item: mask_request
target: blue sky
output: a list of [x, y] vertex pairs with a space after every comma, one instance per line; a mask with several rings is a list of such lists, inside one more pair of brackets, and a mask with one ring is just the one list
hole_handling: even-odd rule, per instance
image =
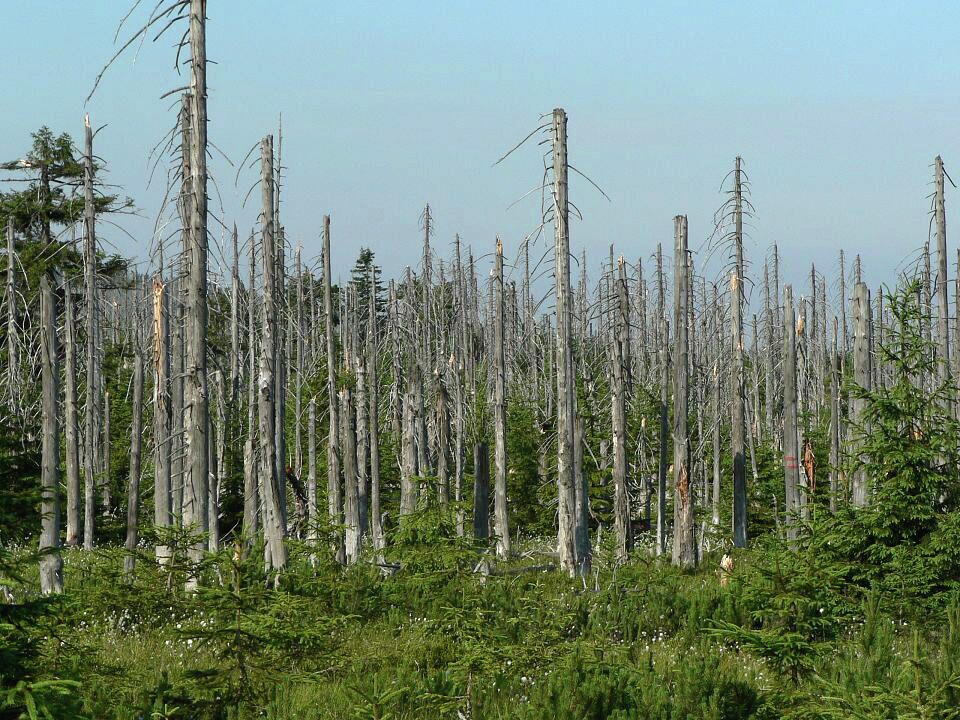
[[[688, 214], [692, 248], [699, 248], [710, 234], [721, 182], [739, 153], [751, 178], [755, 215], [746, 254], [758, 270], [771, 242], [779, 242], [787, 278], [803, 284], [812, 262], [832, 280], [839, 248], [863, 253], [866, 276], [872, 284], [887, 280], [927, 239], [931, 162], [938, 152], [960, 180], [960, 43], [960, 5], [944, 3], [830, 2], [589, 2], [258, 2], [209, 0], [210, 139], [236, 163], [283, 115], [285, 180], [283, 218], [289, 236], [309, 258], [319, 254], [320, 216], [332, 214], [335, 271], [345, 275], [362, 246], [370, 246], [390, 274], [418, 261], [420, 209], [430, 201], [440, 247], [458, 232], [478, 256], [489, 252], [499, 232], [509, 254], [537, 220], [540, 203], [534, 198], [506, 208], [541, 179], [539, 153], [531, 144], [495, 168], [491, 163], [538, 124], [539, 115], [561, 105], [569, 112], [570, 160], [604, 187], [612, 203], [574, 176], [570, 193], [586, 218], [572, 226], [573, 251], [587, 250], [593, 275], [612, 243], [630, 259], [648, 258], [658, 242], [672, 243], [672, 216]], [[7, 66], [4, 109], [0, 119], [0, 159], [18, 158], [41, 123], [80, 139], [85, 109], [101, 131], [96, 150], [110, 165], [110, 180], [123, 186], [145, 217], [122, 222], [134, 238], [105, 226], [102, 237], [120, 251], [145, 258], [160, 203], [162, 177], [148, 188], [148, 154], [174, 121], [173, 100], [159, 95], [184, 83], [173, 70], [173, 35], [120, 57], [87, 107], [83, 103], [98, 71], [114, 51], [114, 33], [129, 1], [36, 0], [0, 3]], [[217, 157], [212, 163], [226, 219], [248, 232], [257, 211], [240, 203], [256, 172], [244, 171], [235, 186], [235, 171]], [[957, 223], [960, 195], [948, 189], [948, 239]]]

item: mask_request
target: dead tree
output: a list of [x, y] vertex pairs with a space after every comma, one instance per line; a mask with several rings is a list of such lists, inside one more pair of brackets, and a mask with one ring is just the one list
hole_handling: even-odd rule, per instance
[[829, 387], [830, 415], [830, 424], [829, 428], [830, 440], [830, 511], [835, 512], [837, 508], [837, 502], [840, 485], [840, 366], [838, 342], [839, 329], [837, 316], [834, 316], [833, 344], [830, 359], [831, 363], [830, 368], [831, 375]]
[[75, 312], [72, 287], [68, 279], [64, 282], [65, 344], [65, 394], [64, 399], [67, 496], [66, 545], [73, 546], [79, 544], [81, 523], [80, 510], [80, 462], [78, 442]]
[[572, 343], [572, 297], [570, 281], [570, 258], [566, 114], [563, 109], [558, 108], [553, 111], [553, 204], [555, 239], [555, 281], [557, 325], [557, 473], [559, 508], [558, 544], [561, 569], [571, 575], [584, 572], [586, 557], [581, 553], [584, 549], [577, 546], [578, 530], [575, 481], [578, 475], [574, 462], [575, 422], [576, 415], [575, 392], [575, 374]]
[[674, 489], [674, 529], [672, 559], [674, 565], [681, 567], [694, 567], [697, 563], [697, 546], [695, 534], [694, 497], [691, 479], [691, 451], [688, 432], [689, 393], [688, 386], [688, 282], [687, 217], [678, 215], [675, 219], [674, 301], [674, 414], [673, 429], [674, 463], [673, 477]]
[[733, 344], [733, 409], [731, 439], [733, 459], [733, 534], [735, 547], [747, 547], [747, 516], [745, 449], [745, 397], [744, 374], [743, 307], [744, 264], [743, 253], [743, 199], [741, 159], [738, 155], [735, 162], [734, 215], [735, 271], [731, 278], [731, 297]]
[[493, 418], [495, 453], [495, 479], [494, 520], [497, 555], [503, 559], [510, 557], [511, 547], [508, 520], [507, 493], [507, 460], [506, 441], [507, 419], [506, 378], [506, 367], [504, 335], [504, 323], [506, 312], [503, 282], [503, 249], [499, 236], [496, 241], [494, 275], [495, 310], [493, 319], [494, 331], [493, 354], [494, 378]]
[[[871, 359], [870, 355], [871, 335], [871, 317], [870, 292], [866, 284], [859, 282], [854, 287], [854, 332], [853, 345], [854, 383], [868, 392], [871, 388]], [[851, 405], [851, 421], [859, 435], [853, 442], [854, 447], [853, 456], [858, 454], [857, 450], [862, 443], [861, 438], [867, 431], [865, 424], [866, 402], [864, 398], [854, 396]], [[859, 467], [853, 472], [851, 487], [852, 504], [856, 507], [861, 507], [867, 504], [869, 496], [868, 479], [864, 468]]]
[[[333, 324], [334, 320], [332, 293], [330, 215], [325, 215], [323, 219], [323, 261], [324, 283], [324, 305], [327, 361], [328, 419], [329, 425], [327, 463], [327, 492], [329, 521], [335, 529], [340, 525], [342, 504], [340, 474], [339, 421], [337, 394], [337, 382], [336, 359]], [[343, 559], [343, 548], [339, 536], [334, 542], [334, 552], [339, 561]]]
[[19, 369], [20, 365], [17, 338], [17, 305], [15, 275], [15, 263], [16, 265], [14, 222], [13, 215], [7, 217], [6, 238], [6, 249], [7, 259], [5, 292], [6, 304], [7, 376], [8, 391], [11, 401], [11, 407], [17, 407], [19, 395]]
[[[152, 312], [153, 324], [154, 384], [153, 393], [154, 407], [153, 411], [154, 431], [154, 525], [162, 533], [170, 527], [172, 518], [171, 473], [171, 449], [170, 361], [169, 346], [169, 309], [167, 299], [167, 290], [161, 276], [152, 283], [153, 295]], [[161, 564], [170, 561], [170, 548], [162, 540], [155, 548], [156, 558]]]
[[41, 592], [45, 595], [63, 592], [62, 559], [60, 555], [59, 446], [59, 426], [58, 403], [59, 396], [58, 339], [57, 335], [55, 298], [48, 275], [44, 273], [40, 279], [41, 321], [42, 408], [42, 459], [41, 472], [42, 498], [41, 502], [40, 573]]
[[[183, 515], [185, 526], [204, 532], [208, 529], [207, 505], [209, 464], [209, 421], [207, 375], [207, 156], [207, 108], [205, 16], [206, 0], [191, 0], [189, 26], [191, 57], [190, 101], [191, 105], [190, 180], [191, 211], [190, 231], [185, 238], [187, 277], [185, 320], [186, 345], [184, 375], [184, 431], [186, 459], [189, 465], [189, 479], [185, 486]], [[192, 561], [199, 562], [203, 552], [202, 541], [191, 546], [190, 555]]]
[[275, 375], [277, 362], [276, 313], [276, 248], [274, 203], [273, 136], [267, 135], [261, 143], [262, 234], [263, 250], [263, 299], [259, 393], [261, 476], [260, 484], [262, 497], [266, 565], [276, 571], [286, 564], [287, 554], [284, 542], [285, 526], [280, 508], [279, 495], [285, 484], [277, 473], [276, 442]]
[[369, 432], [370, 436], [370, 498], [371, 532], [375, 551], [379, 554], [385, 546], [382, 524], [382, 513], [380, 493], [380, 451], [379, 408], [378, 325], [378, 318], [376, 302], [376, 287], [375, 278], [372, 272], [369, 283], [370, 289], [368, 312], [366, 359], [368, 371]]
[[141, 343], [135, 340], [134, 345], [134, 363], [130, 455], [127, 504], [127, 519], [124, 564], [124, 573], [128, 580], [133, 577], [138, 539], [142, 436], [144, 373], [144, 359]]
[[935, 191], [934, 204], [937, 240], [938, 270], [936, 287], [938, 307], [938, 359], [939, 383], [944, 384], [950, 381], [949, 332], [948, 283], [944, 189], [945, 173], [942, 158], [938, 155], [935, 159]]
[[656, 555], [665, 554], [667, 546], [667, 484], [668, 462], [670, 381], [669, 326], [666, 318], [665, 297], [665, 285], [663, 277], [662, 248], [658, 243], [657, 252], [657, 290], [658, 294], [657, 315], [659, 319], [657, 344], [660, 350], [660, 392], [659, 415], [658, 486]]
[[627, 436], [627, 398], [629, 393], [631, 361], [630, 345], [629, 303], [625, 262], [622, 256], [618, 259], [614, 331], [611, 337], [612, 355], [611, 359], [612, 371], [611, 403], [613, 450], [614, 514], [614, 526], [617, 542], [616, 550], [618, 559], [625, 560], [632, 546], [632, 535], [626, 440]]
[[797, 524], [799, 508], [799, 436], [797, 378], [797, 346], [796, 319], [794, 312], [792, 285], [786, 284], [784, 288], [784, 358], [783, 365], [784, 379], [783, 384], [784, 392], [783, 439], [784, 494], [785, 518], [788, 542], [793, 546], [797, 537]]
[[84, 187], [84, 269], [86, 317], [86, 384], [84, 438], [84, 549], [93, 550], [94, 535], [96, 488], [96, 469], [98, 446], [97, 440], [100, 430], [100, 408], [99, 404], [100, 370], [97, 342], [98, 332], [97, 325], [98, 313], [96, 273], [96, 246], [94, 185], [93, 136], [89, 116], [85, 116]]

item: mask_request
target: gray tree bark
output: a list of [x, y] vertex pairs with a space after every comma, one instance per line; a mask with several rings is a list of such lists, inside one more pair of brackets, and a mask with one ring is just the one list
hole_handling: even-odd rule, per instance
[[78, 446], [78, 429], [77, 406], [75, 313], [72, 287], [68, 280], [64, 282], [65, 314], [65, 395], [64, 399], [67, 496], [66, 546], [76, 546], [80, 541], [81, 524], [80, 509], [80, 460]]
[[672, 558], [673, 564], [682, 567], [694, 567], [697, 563], [697, 547], [695, 534], [694, 495], [691, 480], [691, 451], [688, 433], [688, 415], [689, 409], [688, 392], [688, 307], [687, 220], [685, 216], [677, 216], [675, 220], [674, 309], [674, 415], [673, 429], [674, 461], [673, 477], [674, 489], [674, 532]]
[[495, 298], [493, 358], [494, 372], [494, 398], [493, 407], [495, 474], [494, 521], [497, 556], [504, 560], [510, 556], [511, 546], [508, 517], [507, 480], [507, 454], [506, 443], [507, 421], [506, 370], [504, 323], [506, 312], [503, 281], [503, 248], [499, 236], [496, 242], [493, 279]]
[[124, 575], [131, 581], [134, 573], [139, 530], [139, 513], [140, 491], [142, 436], [144, 373], [144, 358], [140, 343], [136, 342], [134, 357], [133, 393], [131, 425], [130, 463], [128, 484], [126, 536], [124, 562]]
[[793, 548], [797, 537], [797, 525], [799, 506], [799, 436], [797, 399], [797, 354], [796, 319], [794, 312], [792, 285], [786, 284], [784, 288], [784, 382], [783, 450], [785, 519], [788, 541]]
[[41, 470], [42, 498], [41, 502], [40, 573], [41, 592], [45, 595], [63, 592], [62, 559], [60, 555], [59, 446], [59, 422], [58, 407], [59, 385], [58, 346], [55, 299], [48, 276], [45, 272], [40, 281], [41, 308], [42, 416], [42, 461]]

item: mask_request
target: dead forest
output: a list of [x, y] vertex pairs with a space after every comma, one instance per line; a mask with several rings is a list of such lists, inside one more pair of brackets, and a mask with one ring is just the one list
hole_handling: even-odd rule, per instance
[[[6, 472], [35, 484], [35, 504], [0, 531], [5, 602], [11, 608], [114, 585], [103, 606], [143, 613], [132, 633], [211, 611], [224, 637], [202, 628], [187, 636], [212, 652], [208, 675], [155, 687], [122, 685], [127, 710], [153, 711], [152, 717], [249, 717], [281, 702], [263, 667], [289, 661], [296, 679], [315, 656], [338, 671], [314, 670], [334, 717], [504, 717], [567, 704], [591, 718], [628, 706], [645, 718], [655, 705], [613, 698], [618, 684], [638, 693], [666, 673], [645, 634], [661, 632], [674, 655], [717, 656], [732, 643], [749, 658], [690, 671], [745, 683], [729, 711], [693, 709], [716, 691], [692, 693], [687, 717], [804, 717], [797, 708], [828, 691], [811, 677], [840, 683], [839, 659], [823, 660], [851, 624], [927, 611], [953, 634], [929, 636], [929, 648], [956, 646], [957, 549], [950, 547], [957, 493], [956, 379], [960, 373], [960, 253], [948, 254], [945, 205], [953, 183], [939, 155], [932, 161], [929, 227], [908, 272], [890, 286], [870, 287], [862, 280], [866, 254], [838, 249], [836, 263], [788, 283], [776, 243], [745, 237], [754, 216], [747, 158], [731, 157], [712, 227], [690, 227], [684, 214], [663, 214], [663, 239], [617, 240], [601, 258], [578, 251], [575, 230], [581, 218], [569, 188], [604, 194], [598, 184], [568, 162], [568, 113], [557, 107], [498, 162], [524, 164], [542, 177], [525, 207], [532, 228], [511, 258], [499, 238], [440, 237], [434, 226], [440, 207], [411, 208], [423, 244], [418, 261], [396, 277], [385, 277], [371, 252], [362, 252], [348, 278], [336, 278], [331, 259], [350, 260], [338, 241], [336, 210], [322, 215], [314, 237], [293, 241], [284, 229], [283, 131], [262, 135], [228, 180], [246, 188], [246, 204], [259, 208], [256, 225], [241, 228], [215, 209], [208, 159], [206, 0], [164, 0], [120, 48], [93, 86], [109, 82], [109, 65], [136, 43], [178, 33], [183, 73], [175, 124], [155, 154], [175, 220], [139, 242], [146, 260], [137, 264], [106, 252], [99, 238], [125, 204], [100, 177], [96, 117], [83, 119], [82, 142], [60, 155], [32, 154], [2, 167], [35, 195], [30, 207], [0, 204], [5, 233], [1, 397]], [[450, 656], [401, 677], [399, 695], [357, 679], [359, 690], [331, 689], [344, 672], [378, 677], [400, 659], [350, 666], [372, 617], [329, 590], [304, 590], [312, 576], [334, 588], [364, 582], [359, 598], [402, 588], [381, 603], [395, 608], [432, 593], [460, 610], [427, 634], [458, 637]], [[109, 682], [83, 675], [83, 642], [48, 648], [2, 630], [0, 645], [11, 653], [9, 707], [67, 707], [78, 692], [87, 714], [108, 706]], [[438, 575], [471, 588], [491, 617], [525, 617], [512, 592], [563, 598], [566, 629], [524, 656], [525, 633], [550, 622], [531, 615], [517, 638], [484, 635], [501, 621], [488, 618], [467, 634], [459, 591], [435, 590]], [[948, 707], [958, 698], [960, 675], [950, 674], [903, 706]], [[620, 644], [596, 666], [557, 650], [587, 637]], [[440, 604], [414, 607], [389, 626], [442, 615]], [[616, 680], [625, 665], [648, 666], [649, 679]], [[302, 623], [308, 645], [273, 647]], [[514, 650], [481, 660], [475, 648], [501, 642]], [[115, 593], [165, 598], [151, 611]], [[348, 632], [330, 618], [367, 618]], [[941, 663], [949, 649], [930, 649], [923, 662]], [[38, 592], [13, 578], [37, 573]], [[655, 599], [655, 587], [670, 587], [677, 597]], [[538, 691], [527, 678], [549, 667]], [[66, 618], [63, 605], [35, 609]], [[581, 680], [559, 680], [573, 666]]]

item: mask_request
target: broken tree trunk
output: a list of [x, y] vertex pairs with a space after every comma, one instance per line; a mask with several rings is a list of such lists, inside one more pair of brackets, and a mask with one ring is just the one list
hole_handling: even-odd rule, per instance
[[497, 556], [504, 559], [509, 557], [511, 547], [508, 520], [507, 495], [507, 460], [506, 441], [507, 419], [506, 380], [506, 366], [504, 336], [504, 322], [506, 311], [504, 300], [503, 273], [503, 250], [501, 241], [498, 236], [495, 249], [494, 286], [495, 298], [493, 355], [494, 373], [494, 390], [493, 415], [495, 450], [495, 479], [494, 520]]

